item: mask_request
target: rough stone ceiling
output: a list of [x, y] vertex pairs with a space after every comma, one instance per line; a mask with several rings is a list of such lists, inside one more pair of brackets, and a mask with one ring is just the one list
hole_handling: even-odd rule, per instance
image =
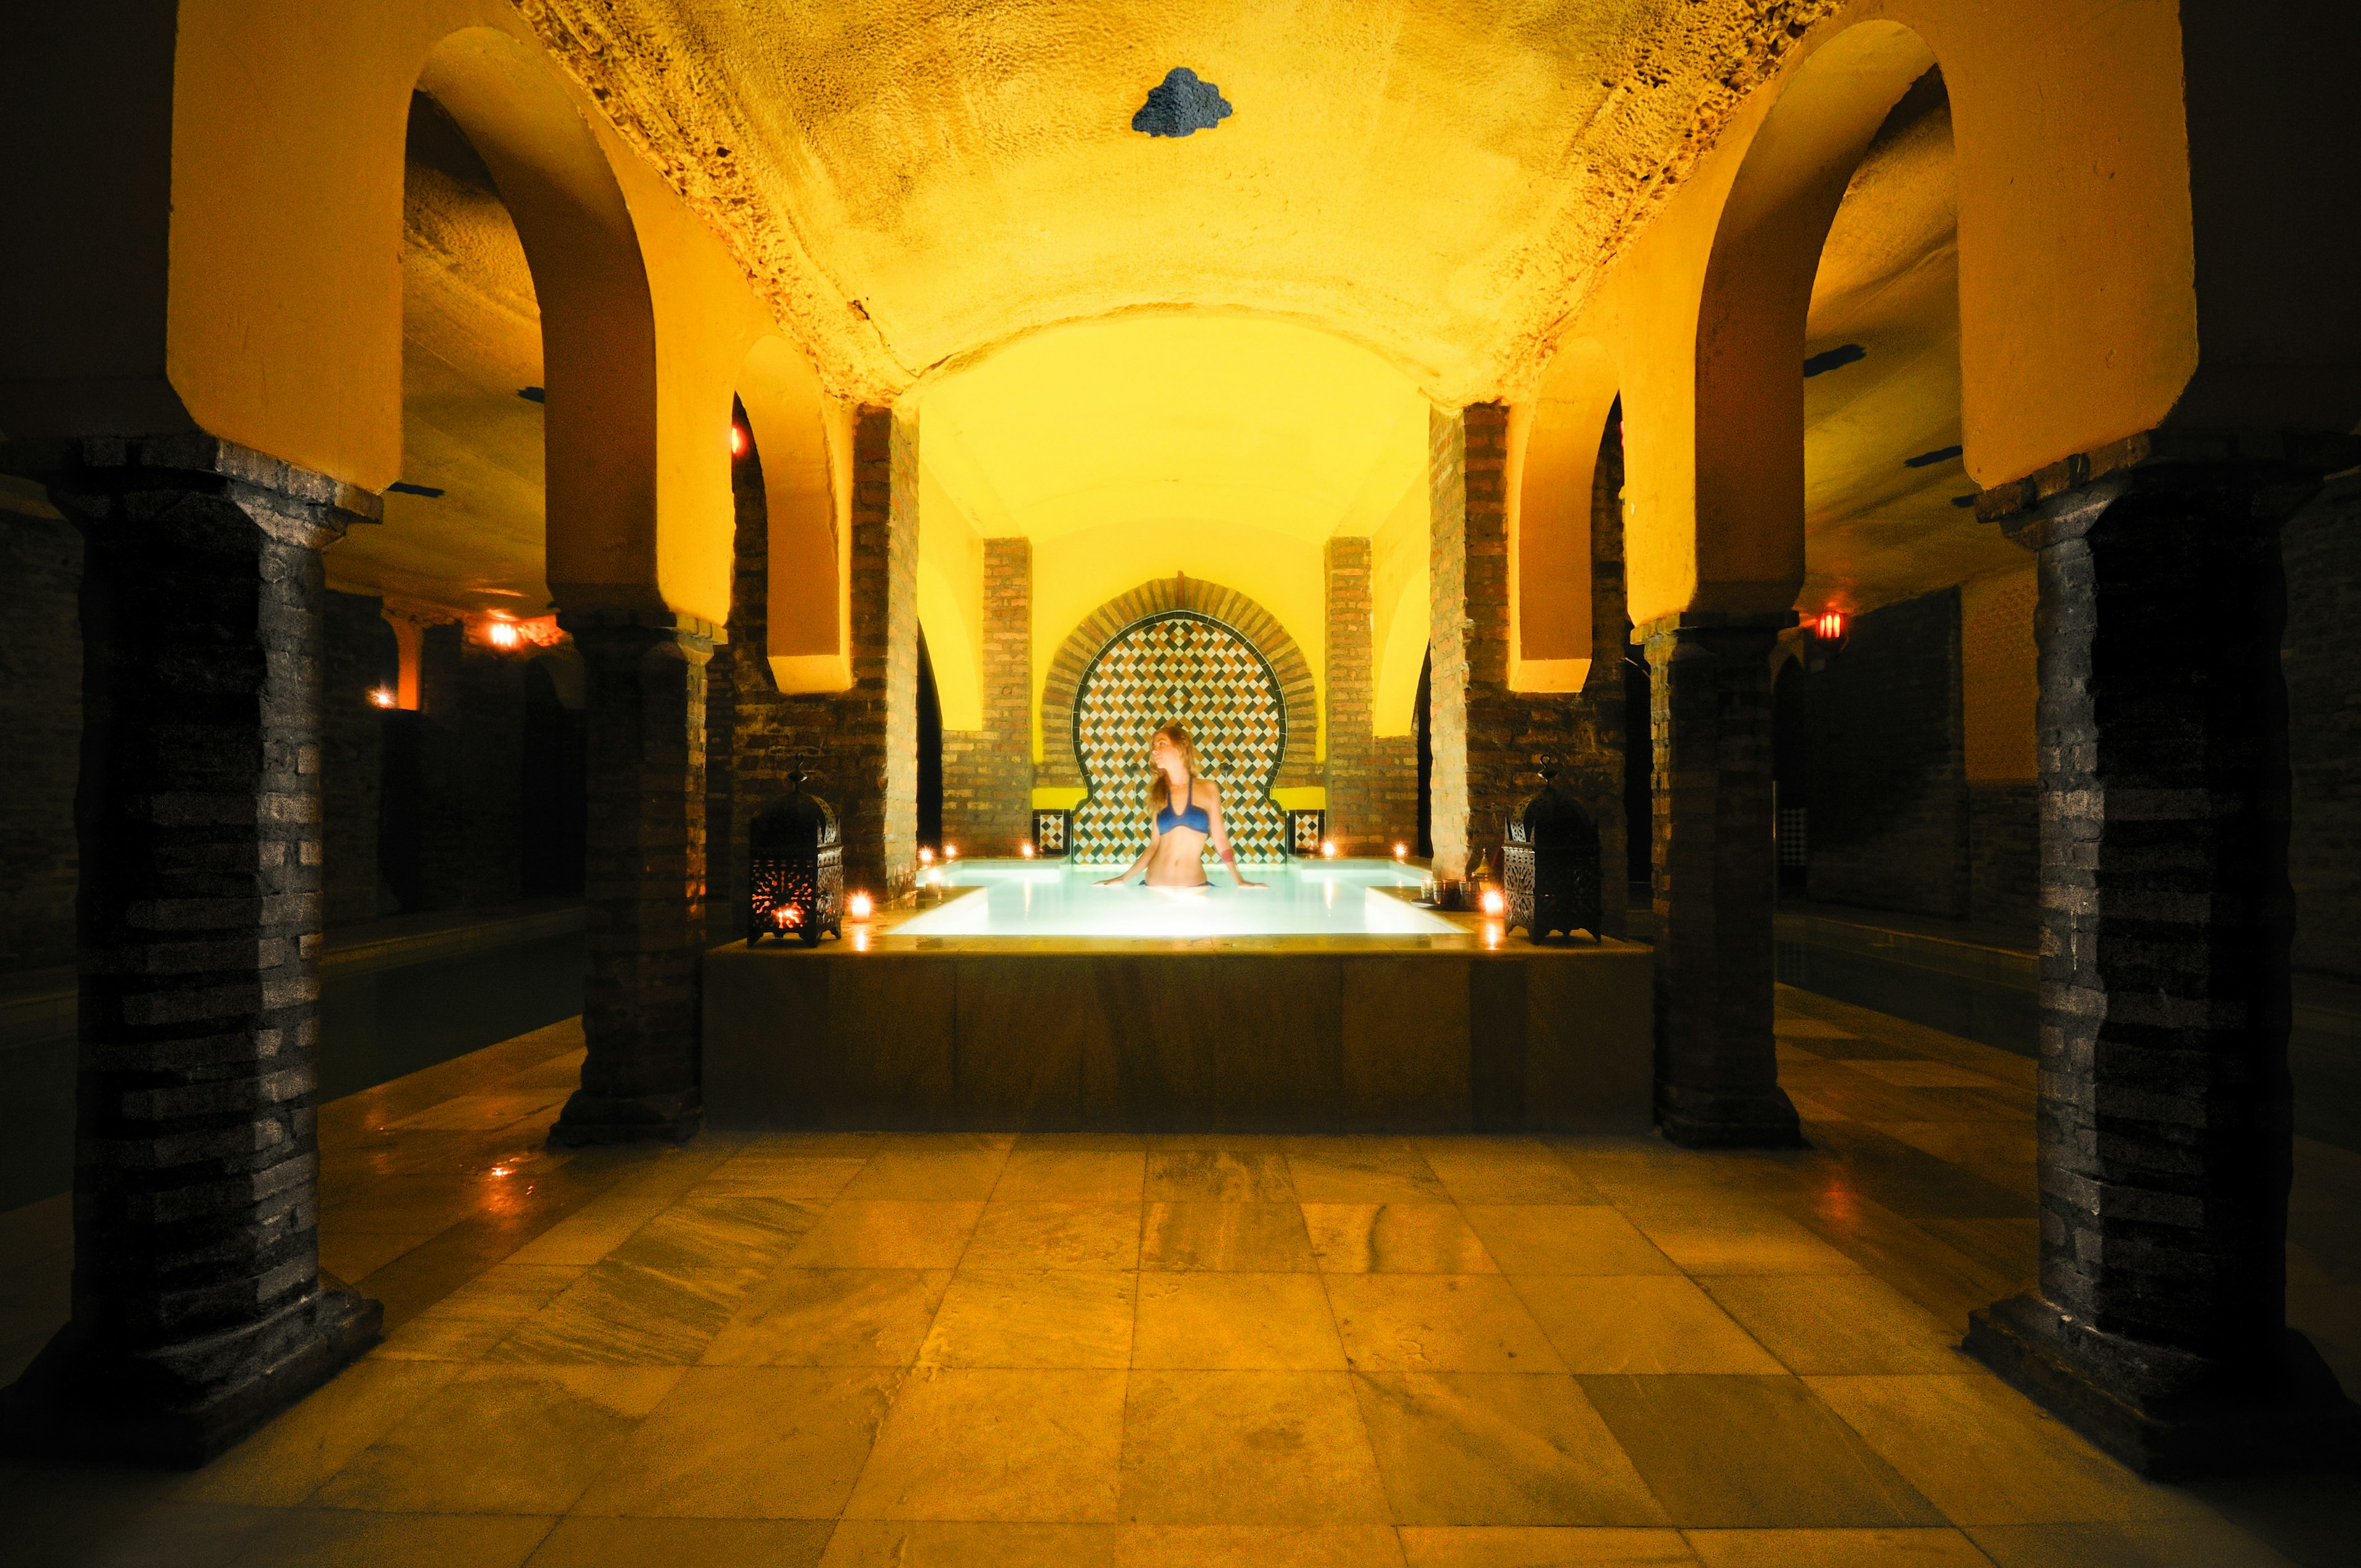
[[[1085, 5], [1019, 0], [912, 0], [889, 5], [750, 0], [521, 0], [520, 10], [623, 133], [722, 234], [835, 391], [880, 402], [1041, 327], [1149, 311], [1202, 310], [1288, 317], [1367, 345], [1448, 406], [1520, 391], [1531, 383], [1556, 325], [1582, 299], [1655, 197], [1688, 169], [1730, 108], [1829, 0], [1170, 0]], [[1147, 94], [1174, 66], [1191, 66], [1235, 107], [1217, 128], [1165, 139], [1129, 128]]]

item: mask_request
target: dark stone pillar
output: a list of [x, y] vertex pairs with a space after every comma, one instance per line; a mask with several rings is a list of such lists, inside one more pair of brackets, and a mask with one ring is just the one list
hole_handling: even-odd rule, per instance
[[570, 1098], [550, 1136], [560, 1145], [686, 1139], [698, 1131], [702, 1117], [697, 1025], [698, 970], [706, 938], [706, 667], [714, 647], [713, 629], [699, 621], [561, 615], [588, 666], [585, 719], [588, 807], [586, 884], [588, 965], [583, 1017], [588, 1050], [580, 1089]]
[[1801, 1145], [1796, 1113], [1778, 1082], [1773, 1028], [1774, 868], [1772, 831], [1773, 712], [1769, 661], [1778, 629], [1795, 621], [1791, 613], [1753, 618], [1686, 614], [1663, 618], [1642, 629], [1653, 698], [1657, 1121], [1668, 1139], [1688, 1146], [1779, 1147]]
[[2153, 437], [2097, 456], [2115, 471], [2090, 480], [2092, 460], [1982, 498], [1978, 510], [2037, 553], [2041, 913], [2039, 1162], [2043, 1230], [2038, 1289], [1973, 1314], [1966, 1349], [2125, 1463], [2158, 1477], [2271, 1465], [2317, 1454], [2352, 1413], [2318, 1354], [2285, 1323], [2284, 1250], [2291, 1160], [2288, 728], [2279, 647], [2286, 607], [2278, 525], [2312, 490], [2319, 468], [2237, 455], [2235, 445]]
[[222, 441], [191, 436], [87, 442], [11, 456], [11, 471], [41, 473], [83, 534], [84, 707], [78, 817], [80, 1022], [72, 1319], [0, 1400], [0, 1431], [20, 1451], [83, 1453], [149, 1463], [197, 1465], [326, 1379], [377, 1337], [380, 1309], [319, 1273], [315, 1109], [322, 858], [320, 770], [323, 547], [378, 513], [376, 498]]

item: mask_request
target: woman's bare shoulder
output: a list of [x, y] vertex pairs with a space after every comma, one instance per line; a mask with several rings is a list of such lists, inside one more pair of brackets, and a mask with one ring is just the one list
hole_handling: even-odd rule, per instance
[[1218, 806], [1222, 798], [1219, 784], [1210, 778], [1198, 781], [1199, 787], [1202, 790], [1205, 801], [1208, 805]]

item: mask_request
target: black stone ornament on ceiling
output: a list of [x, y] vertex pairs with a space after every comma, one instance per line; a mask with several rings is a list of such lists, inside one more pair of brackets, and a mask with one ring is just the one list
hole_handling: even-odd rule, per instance
[[1162, 82], [1149, 91], [1146, 102], [1131, 119], [1131, 129], [1154, 137], [1184, 137], [1199, 130], [1213, 128], [1233, 112], [1233, 106], [1222, 97], [1216, 85], [1203, 81], [1190, 68], [1177, 67], [1169, 71]]

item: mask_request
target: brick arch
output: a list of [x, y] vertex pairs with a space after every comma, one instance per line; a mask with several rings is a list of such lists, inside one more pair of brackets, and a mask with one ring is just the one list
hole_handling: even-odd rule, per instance
[[1081, 681], [1096, 655], [1127, 629], [1149, 618], [1175, 611], [1191, 611], [1235, 630], [1263, 655], [1279, 681], [1285, 710], [1287, 741], [1276, 781], [1279, 788], [1319, 784], [1317, 744], [1319, 727], [1316, 689], [1310, 666], [1299, 645], [1275, 616], [1244, 594], [1213, 583], [1180, 576], [1143, 583], [1087, 614], [1067, 636], [1049, 663], [1040, 707], [1044, 757], [1037, 782], [1044, 785], [1081, 785], [1085, 783], [1073, 745], [1073, 709]]

